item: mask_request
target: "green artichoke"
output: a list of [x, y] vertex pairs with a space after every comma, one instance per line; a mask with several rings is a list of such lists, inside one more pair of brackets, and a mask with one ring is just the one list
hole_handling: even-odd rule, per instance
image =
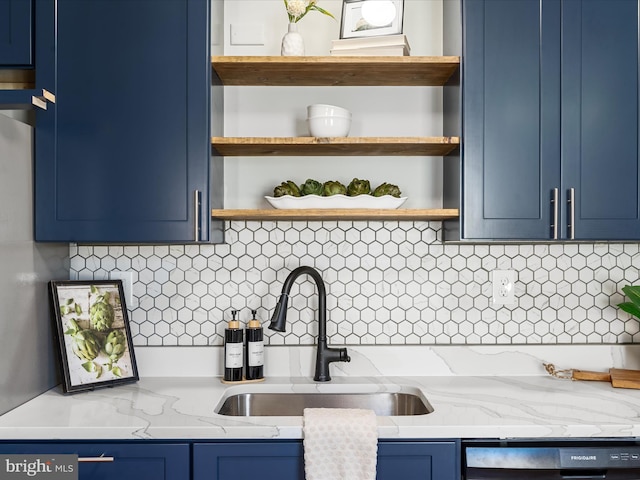
[[116, 362], [118, 360], [124, 355], [126, 347], [126, 338], [124, 334], [121, 330], [113, 330], [108, 334], [103, 347], [103, 351], [105, 352], [112, 362]]
[[355, 196], [365, 194], [370, 194], [371, 192], [370, 182], [367, 180], [362, 180], [354, 178], [347, 187], [347, 196]]
[[93, 331], [88, 329], [80, 330], [72, 335], [73, 340], [72, 349], [76, 356], [81, 359], [90, 361], [95, 359], [98, 355], [101, 349], [101, 339], [99, 335]]
[[346, 195], [347, 191], [346, 187], [338, 181], [328, 181], [323, 184], [323, 196], [329, 196], [339, 194]]
[[289, 180], [282, 183], [274, 188], [274, 197], [279, 197], [287, 195], [298, 197], [300, 197], [301, 193], [297, 185], [293, 181]]
[[306, 182], [301, 185], [300, 188], [301, 193], [303, 196], [308, 195], [313, 195], [311, 194], [322, 196], [323, 194], [323, 184], [315, 180], [311, 179], [307, 179]]
[[115, 314], [113, 306], [109, 302], [109, 292], [98, 296], [96, 300], [90, 308], [89, 317], [90, 315], [90, 324], [92, 328], [100, 332], [105, 332], [110, 329], [115, 318]]
[[401, 192], [397, 185], [389, 184], [385, 182], [375, 188], [373, 192], [373, 196], [378, 197], [385, 195], [390, 195], [394, 197], [400, 198]]

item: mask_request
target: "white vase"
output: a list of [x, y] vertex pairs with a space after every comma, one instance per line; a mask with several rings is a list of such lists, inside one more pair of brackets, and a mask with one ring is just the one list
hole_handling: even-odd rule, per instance
[[288, 27], [288, 31], [284, 36], [282, 40], [281, 53], [282, 56], [304, 56], [305, 54], [304, 42], [303, 38], [298, 31], [297, 23], [289, 23]]

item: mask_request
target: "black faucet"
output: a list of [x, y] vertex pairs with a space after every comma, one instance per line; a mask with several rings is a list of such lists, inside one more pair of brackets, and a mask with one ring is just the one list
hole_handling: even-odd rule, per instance
[[346, 348], [331, 348], [327, 346], [326, 323], [326, 289], [321, 275], [313, 268], [306, 266], [300, 266], [292, 271], [285, 280], [280, 298], [276, 306], [268, 328], [275, 331], [284, 332], [286, 328], [286, 318], [289, 293], [294, 282], [301, 274], [309, 274], [314, 280], [317, 286], [319, 299], [318, 307], [319, 313], [318, 340], [314, 381], [321, 382], [326, 382], [331, 380], [329, 372], [329, 364], [336, 361], [341, 361], [350, 362], [350, 357], [348, 356]]

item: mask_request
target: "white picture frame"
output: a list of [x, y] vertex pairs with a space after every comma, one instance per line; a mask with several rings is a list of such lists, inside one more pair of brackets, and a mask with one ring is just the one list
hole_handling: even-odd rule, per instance
[[[343, 4], [340, 35], [341, 39], [365, 37], [390, 35], [403, 33], [403, 26], [404, 0], [343, 0]], [[381, 23], [370, 22], [365, 19], [367, 10], [371, 18], [371, 11], [378, 11], [377, 18], [381, 19]]]

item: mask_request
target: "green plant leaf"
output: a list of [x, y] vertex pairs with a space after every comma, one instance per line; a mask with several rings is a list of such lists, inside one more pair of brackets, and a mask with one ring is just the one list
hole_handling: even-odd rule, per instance
[[640, 308], [634, 304], [630, 302], [619, 303], [618, 305], [622, 310], [638, 318], [640, 318]]
[[120, 367], [116, 366], [113, 366], [112, 370], [111, 370], [114, 375], [115, 376], [120, 377], [122, 376], [122, 372]]
[[97, 293], [98, 291], [97, 287], [95, 285], [91, 285], [90, 288], [90, 292], [93, 294]]
[[315, 10], [336, 20], [334, 16], [329, 12], [314, 4], [310, 9], [313, 10]]
[[67, 305], [71, 305], [73, 302], [74, 301], [73, 298], [69, 298], [66, 303]]
[[636, 286], [628, 285], [622, 289], [625, 294], [631, 301], [634, 304], [640, 308], [640, 286]]
[[80, 305], [76, 303], [75, 306], [75, 311], [77, 315], [81, 315], [82, 313], [82, 309]]

